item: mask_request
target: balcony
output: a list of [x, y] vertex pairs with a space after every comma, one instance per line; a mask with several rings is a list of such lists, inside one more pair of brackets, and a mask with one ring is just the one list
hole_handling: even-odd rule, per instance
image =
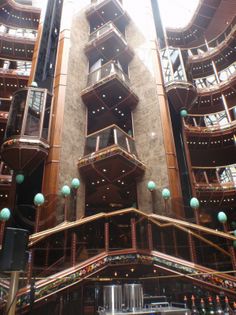
[[[236, 131], [236, 105], [228, 110], [228, 116], [225, 110], [214, 113], [206, 114], [189, 114], [184, 120], [184, 124], [185, 132], [189, 135], [196, 136], [211, 137], [215, 137], [219, 136], [223, 137], [225, 135], [234, 134]], [[228, 117], [229, 114], [229, 119]], [[230, 117], [230, 122], [229, 120]]]
[[197, 97], [197, 93], [196, 89], [193, 84], [189, 82], [185, 69], [185, 67], [181, 50], [177, 48], [169, 47], [161, 50], [160, 54], [164, 81], [167, 94], [170, 101], [175, 110], [178, 111], [182, 108], [189, 108], [195, 101]]
[[89, 42], [85, 49], [85, 53], [92, 64], [97, 60], [98, 55], [102, 55], [103, 59], [108, 60], [118, 58], [121, 63], [128, 64], [132, 59], [134, 55], [133, 51], [129, 48], [126, 41], [124, 36], [112, 22], [109, 22], [97, 29], [97, 30], [90, 34]]
[[1, 44], [0, 48], [0, 52], [1, 58], [7, 59], [24, 60], [31, 61], [32, 59], [35, 41], [31, 39], [19, 39], [18, 37], [14, 40], [15, 38], [11, 36], [4, 36], [0, 34], [0, 44]]
[[124, 29], [127, 25], [129, 23], [130, 19], [128, 15], [123, 8], [122, 3], [118, 0], [94, 0], [96, 1], [92, 1], [92, 3], [88, 10], [86, 11], [86, 15], [89, 22], [92, 30], [94, 30], [99, 26], [108, 22], [111, 21], [120, 29]]
[[[226, 165], [228, 166], [214, 167], [206, 167], [202, 168], [198, 167], [193, 167], [192, 171], [194, 186], [197, 192], [198, 197], [205, 199], [204, 203], [210, 202], [211, 205], [224, 206], [228, 206], [235, 205], [236, 177], [236, 165]], [[212, 199], [215, 201], [210, 201]]]
[[133, 109], [137, 105], [138, 101], [138, 97], [131, 91], [129, 78], [115, 62], [111, 61], [112, 62], [107, 63], [98, 69], [88, 74], [87, 88], [82, 91], [82, 98], [86, 106], [95, 111], [106, 108], [108, 110], [112, 109], [116, 107], [126, 107]]
[[28, 81], [29, 76], [29, 72], [20, 71], [16, 69], [6, 69], [0, 68], [0, 97], [3, 98], [10, 98], [14, 92], [15, 92], [20, 88], [22, 88], [26, 86]]
[[199, 93], [202, 93], [206, 91], [213, 91], [221, 89], [228, 85], [234, 85], [234, 82], [236, 74], [236, 62], [233, 62], [231, 65], [224, 69], [218, 72], [218, 79], [215, 74], [211, 74], [211, 75], [205, 77], [195, 78], [193, 81]]
[[[230, 56], [233, 52], [231, 54], [230, 50], [232, 50], [235, 45], [232, 45], [232, 40], [233, 42], [235, 37], [236, 31], [236, 16], [222, 33], [218, 35], [218, 36], [211, 40], [206, 44], [195, 47], [188, 49], [189, 63], [192, 63], [196, 65], [197, 63], [202, 62], [202, 63], [210, 59], [214, 59], [215, 63], [217, 61], [218, 57], [224, 57], [221, 55], [228, 47], [229, 51], [228, 53], [227, 51], [227, 59], [231, 57]], [[224, 60], [218, 60], [220, 61], [218, 62], [222, 61]]]
[[103, 181], [112, 182], [120, 181], [120, 180], [128, 175], [131, 176], [136, 177], [142, 174], [145, 169], [145, 165], [138, 159], [134, 139], [127, 134], [116, 125], [112, 125], [100, 131], [87, 136], [85, 151], [85, 156], [79, 159], [78, 166], [82, 174], [86, 175], [86, 178], [94, 178], [94, 174], [103, 178]]
[[1, 150], [1, 155], [3, 160], [11, 169], [29, 172], [33, 171], [47, 156], [49, 147], [49, 135], [51, 116], [51, 95], [47, 93], [47, 90], [43, 89], [29, 87], [29, 88], [22, 89], [16, 92], [13, 98], [9, 114], [9, 116], [6, 128], [5, 137]]

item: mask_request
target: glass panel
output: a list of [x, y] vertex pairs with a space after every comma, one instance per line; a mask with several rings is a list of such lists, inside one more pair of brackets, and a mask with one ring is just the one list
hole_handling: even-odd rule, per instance
[[89, 154], [96, 151], [96, 145], [97, 135], [89, 137], [88, 137], [86, 141], [85, 151], [85, 155]]
[[44, 116], [43, 127], [42, 134], [42, 138], [46, 140], [48, 139], [49, 131], [49, 129], [50, 125], [49, 127], [51, 112], [51, 101], [52, 97], [49, 95], [47, 95], [47, 99], [46, 104]]
[[117, 136], [117, 141], [118, 145], [127, 151], [128, 151], [128, 149], [126, 141], [126, 136], [121, 130], [117, 129], [116, 128]]
[[29, 90], [28, 105], [28, 110], [26, 123], [24, 135], [34, 136], [38, 136], [39, 138], [40, 130], [40, 122], [42, 114], [44, 98], [44, 92], [33, 90]]
[[15, 94], [10, 110], [9, 117], [6, 129], [6, 133], [5, 137], [8, 138], [12, 136], [20, 135], [21, 131], [23, 118], [25, 106], [27, 96], [27, 92], [25, 89], [24, 91], [20, 91]]
[[113, 145], [115, 143], [114, 138], [114, 130], [112, 129], [107, 129], [109, 130], [104, 130], [103, 132], [99, 134], [100, 138], [99, 143], [99, 150], [100, 150], [109, 146]]

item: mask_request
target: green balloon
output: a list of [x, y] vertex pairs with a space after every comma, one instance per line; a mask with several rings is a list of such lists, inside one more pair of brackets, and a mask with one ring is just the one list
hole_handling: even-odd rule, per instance
[[191, 198], [190, 203], [190, 207], [194, 209], [200, 208], [199, 207], [200, 205], [199, 201], [196, 197], [192, 197], [194, 198]]
[[149, 181], [147, 184], [147, 186], [148, 190], [152, 192], [153, 191], [156, 189], [156, 185], [154, 181]]
[[16, 183], [18, 184], [22, 184], [24, 182], [24, 178], [25, 178], [23, 174], [17, 174], [16, 177]]
[[228, 222], [227, 221], [227, 215], [223, 212], [222, 211], [218, 213], [217, 217], [219, 222], [224, 223]]
[[188, 113], [186, 109], [182, 109], [180, 112], [180, 115], [182, 118], [187, 117]]
[[170, 193], [169, 189], [165, 188], [162, 190], [162, 195], [163, 199], [167, 200], [168, 199], [169, 199], [171, 194]]
[[68, 185], [64, 185], [61, 190], [61, 194], [65, 197], [69, 196], [71, 192], [70, 187]]
[[34, 200], [34, 204], [37, 206], [43, 205], [45, 201], [44, 195], [40, 193], [39, 193], [35, 195]]
[[10, 210], [7, 208], [3, 208], [0, 212], [0, 221], [6, 221], [10, 218], [11, 214]]
[[78, 189], [80, 186], [80, 180], [77, 178], [73, 178], [75, 179], [72, 179], [71, 183], [71, 187], [74, 189]]

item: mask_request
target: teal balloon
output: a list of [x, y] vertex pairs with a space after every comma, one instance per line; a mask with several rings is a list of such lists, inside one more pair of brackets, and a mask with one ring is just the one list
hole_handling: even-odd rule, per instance
[[71, 183], [71, 187], [74, 189], [78, 189], [80, 186], [80, 180], [77, 178], [73, 178], [75, 179], [72, 179]]
[[11, 214], [10, 210], [7, 208], [3, 208], [0, 212], [0, 221], [6, 221], [10, 218]]
[[199, 207], [200, 205], [199, 201], [196, 197], [192, 197], [194, 198], [191, 198], [190, 203], [190, 207], [194, 209], [200, 208]]
[[62, 195], [65, 197], [69, 196], [71, 192], [70, 187], [68, 185], [64, 185], [61, 190]]
[[17, 174], [16, 177], [16, 183], [18, 184], [22, 184], [24, 182], [24, 178], [25, 178], [23, 174]]
[[236, 248], [236, 240], [234, 240], [233, 243], [233, 247]]
[[153, 191], [156, 189], [156, 185], [154, 181], [149, 181], [147, 184], [147, 186], [148, 190], [152, 192]]
[[182, 109], [180, 112], [180, 115], [182, 118], [187, 117], [188, 113], [186, 109]]
[[40, 193], [39, 193], [35, 195], [34, 199], [34, 203], [36, 206], [40, 206], [44, 204], [45, 200], [44, 195]]
[[228, 222], [227, 221], [227, 215], [223, 212], [219, 212], [217, 216], [219, 222], [224, 223]]
[[169, 199], [171, 194], [170, 193], [169, 189], [165, 188], [162, 190], [162, 195], [163, 199], [167, 200], [168, 199]]

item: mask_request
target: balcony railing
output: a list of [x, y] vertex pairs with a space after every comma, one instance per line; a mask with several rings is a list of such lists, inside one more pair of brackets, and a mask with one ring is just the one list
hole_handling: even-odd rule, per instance
[[116, 33], [124, 42], [126, 44], [127, 44], [124, 36], [118, 29], [110, 20], [109, 22], [105, 24], [90, 34], [89, 41], [90, 42], [99, 38], [103, 35], [112, 31]]
[[89, 155], [114, 145], [118, 146], [127, 152], [136, 156], [137, 156], [137, 151], [136, 151], [134, 139], [117, 126], [116, 125], [112, 125], [102, 130], [92, 134], [87, 137], [86, 142], [85, 151], [85, 155]]
[[222, 84], [233, 79], [235, 77], [236, 69], [236, 62], [235, 62], [231, 64], [231, 65], [224, 69], [218, 72], [218, 79], [215, 74], [214, 74], [204, 77], [194, 79], [193, 81], [198, 90], [207, 89], [215, 89], [219, 87]]
[[191, 48], [188, 50], [188, 54], [191, 59], [197, 59], [206, 57], [206, 56], [214, 54], [215, 52], [220, 50], [231, 37], [232, 35], [236, 30], [236, 16], [232, 21], [222, 33], [210, 41], [208, 43], [208, 48], [206, 44], [199, 46]]
[[130, 82], [128, 77], [122, 70], [114, 61], [110, 61], [98, 69], [90, 73], [89, 74], [88, 76], [87, 87], [90, 87], [103, 80], [103, 79], [107, 79], [110, 77], [117, 76], [117, 77], [128, 85], [129, 85]]
[[196, 189], [203, 190], [235, 190], [236, 188], [236, 165], [234, 164], [232, 165], [217, 167], [193, 167], [192, 170]]
[[0, 68], [0, 74], [6, 74], [14, 76], [27, 76], [27, 78], [30, 74], [30, 69], [8, 69]]
[[202, 132], [206, 133], [209, 132], [224, 131], [236, 126], [236, 106], [235, 106], [229, 109], [229, 115], [231, 119], [231, 121], [229, 122], [227, 114], [225, 110], [214, 113], [206, 114], [203, 115], [199, 114], [189, 114], [184, 120], [184, 124], [186, 129], [191, 131]]
[[6, 26], [2, 24], [0, 24], [0, 35], [5, 35], [10, 37], [11, 38], [18, 38], [22, 39], [23, 38], [28, 39], [35, 40], [37, 36], [37, 32], [36, 30], [21, 28], [15, 28]]

